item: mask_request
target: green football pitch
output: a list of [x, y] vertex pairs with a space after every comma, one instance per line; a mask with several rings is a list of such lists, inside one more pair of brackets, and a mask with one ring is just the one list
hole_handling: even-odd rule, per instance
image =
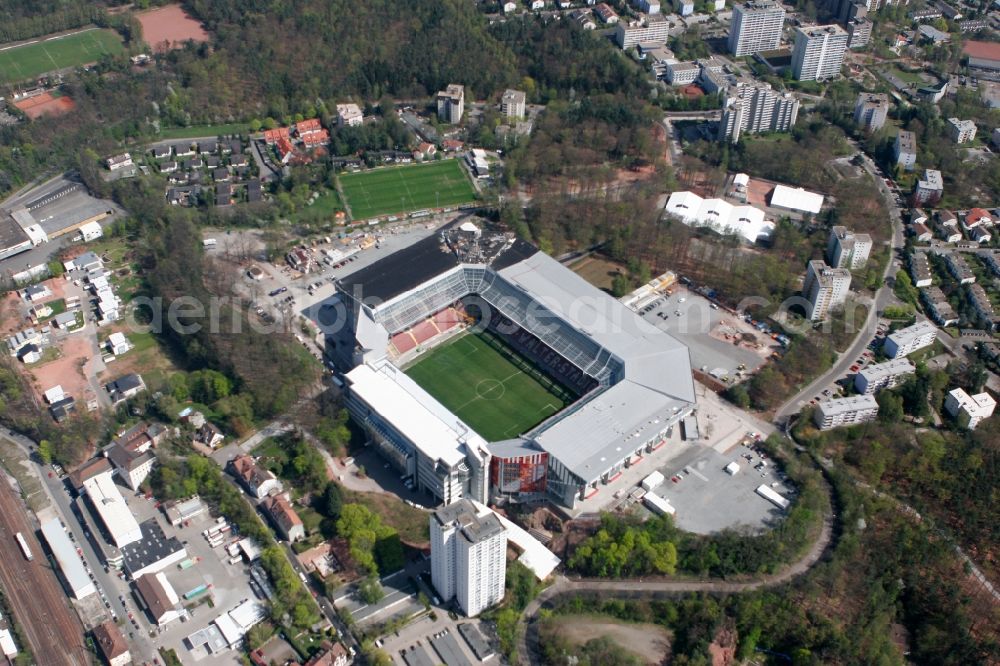
[[516, 437], [557, 412], [575, 398], [566, 391], [554, 384], [528, 362], [495, 338], [486, 334], [467, 334], [427, 353], [405, 371], [413, 380], [489, 442]]
[[74, 67], [98, 61], [104, 54], [117, 54], [123, 52], [122, 40], [114, 31], [106, 29], [92, 29], [66, 36], [0, 50], [0, 81], [13, 82], [35, 78], [45, 73], [65, 68]]
[[425, 164], [389, 167], [340, 175], [340, 184], [354, 219], [361, 220], [381, 215], [395, 214], [428, 208], [441, 207], [470, 202], [475, 199], [475, 190], [458, 159], [448, 159]]

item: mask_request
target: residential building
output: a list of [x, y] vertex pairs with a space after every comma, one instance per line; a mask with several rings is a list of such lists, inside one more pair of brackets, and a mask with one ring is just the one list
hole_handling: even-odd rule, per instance
[[695, 6], [693, 0], [676, 0], [675, 4], [676, 6], [676, 13], [683, 17], [693, 15]]
[[294, 542], [304, 538], [305, 534], [303, 523], [289, 501], [286, 493], [272, 495], [260, 503], [280, 533], [288, 542]]
[[196, 429], [193, 437], [193, 441], [206, 447], [213, 449], [221, 445], [224, 440], [224, 435], [218, 427], [211, 423], [206, 422]]
[[42, 284], [31, 285], [23, 290], [23, 296], [26, 301], [37, 302], [53, 296], [52, 292], [46, 284], [42, 283]]
[[918, 180], [915, 191], [915, 198], [919, 204], [933, 204], [940, 200], [943, 195], [943, 179], [940, 170], [926, 169], [923, 178]]
[[915, 241], [920, 242], [924, 242], [926, 243], [931, 241], [933, 237], [931, 230], [924, 223], [916, 223], [911, 225], [910, 230]]
[[823, 320], [832, 308], [844, 303], [850, 292], [851, 272], [845, 268], [832, 268], [821, 260], [814, 260], [809, 262], [803, 288], [803, 294], [809, 302], [807, 317], [813, 321]]
[[960, 31], [964, 33], [971, 32], [977, 32], [981, 30], [987, 30], [990, 26], [990, 19], [982, 18], [980, 19], [971, 19], [956, 22]]
[[752, 0], [743, 4], [738, 4], [734, 6], [728, 45], [730, 53], [738, 57], [775, 49], [780, 42], [785, 14], [785, 9], [778, 3], [771, 0]]
[[768, 83], [741, 83], [730, 89], [724, 104], [723, 116], [719, 127], [718, 140], [736, 143], [741, 135], [772, 131], [787, 132], [796, 122], [800, 102], [789, 92], [781, 93], [774, 91]]
[[931, 270], [928, 258], [924, 252], [915, 252], [910, 255], [909, 263], [910, 273], [914, 286], [921, 288], [930, 286], [933, 281], [933, 274]]
[[133, 161], [129, 153], [124, 153], [119, 155], [108, 157], [105, 161], [106, 167], [111, 171], [116, 171], [128, 167], [133, 166]]
[[855, 376], [854, 386], [859, 393], [869, 395], [873, 394], [881, 390], [895, 387], [907, 376], [915, 373], [916, 368], [908, 359], [900, 357], [882, 363], [874, 364], [860, 370]]
[[625, 49], [634, 47], [641, 43], [655, 43], [662, 44], [666, 42], [669, 36], [669, 23], [663, 15], [650, 15], [643, 21], [633, 21], [627, 22], [615, 21], [616, 25], [615, 39], [620, 48]]
[[907, 327], [896, 331], [887, 336], [883, 345], [883, 349], [887, 357], [894, 359], [907, 356], [912, 353], [930, 345], [936, 341], [937, 329], [931, 322], [924, 320]]
[[970, 430], [975, 429], [981, 421], [989, 417], [993, 414], [996, 404], [994, 398], [985, 392], [973, 395], [969, 395], [963, 388], [956, 388], [949, 392], [944, 405], [947, 412], [954, 417], [959, 425]]
[[827, 430], [838, 427], [858, 424], [871, 421], [877, 417], [879, 407], [874, 395], [858, 395], [844, 398], [832, 399], [818, 404], [814, 417], [815, 423], [820, 430]]
[[929, 7], [924, 9], [918, 10], [911, 13], [911, 17], [915, 22], [928, 21], [943, 17], [941, 10], [936, 7]]
[[112, 443], [119, 445], [134, 453], [143, 453], [155, 447], [170, 435], [170, 429], [161, 424], [143, 421], [125, 430], [118, 432]]
[[957, 252], [953, 252], [945, 255], [946, 265], [950, 274], [961, 284], [971, 284], [976, 281], [976, 277], [963, 256]]
[[115, 332], [110, 335], [106, 345], [109, 351], [116, 356], [126, 353], [131, 349], [131, 345], [123, 332]]
[[437, 111], [439, 119], [447, 123], [456, 124], [461, 121], [464, 111], [464, 86], [457, 84], [449, 84], [445, 90], [438, 92], [437, 97]]
[[518, 90], [508, 89], [502, 94], [500, 109], [502, 115], [508, 118], [516, 118], [520, 119], [525, 117], [526, 109], [526, 93]]
[[119, 478], [133, 491], [137, 491], [142, 483], [148, 476], [157, 460], [155, 454], [148, 450], [142, 453], [133, 452], [118, 444], [113, 444], [104, 451], [107, 457], [115, 469]]
[[887, 119], [890, 106], [888, 94], [882, 93], [860, 93], [856, 102], [854, 112], [854, 122], [864, 130], [870, 132], [875, 132], [883, 127]]
[[303, 666], [349, 666], [353, 660], [351, 654], [345, 646], [339, 642], [334, 643], [324, 642], [321, 647], [321, 651], [309, 659]]
[[993, 330], [996, 326], [996, 315], [990, 299], [984, 288], [978, 284], [972, 284], [967, 287], [967, 294], [969, 303], [976, 316], [978, 325], [985, 330]]
[[867, 264], [873, 244], [872, 240], [869, 234], [860, 233], [856, 234], [842, 226], [833, 226], [829, 235], [826, 253], [830, 266], [837, 268], [846, 268], [850, 270], [859, 270]]
[[619, 17], [609, 5], [603, 2], [595, 5], [594, 10], [595, 15], [605, 24], [617, 24], [619, 21]]
[[26, 365], [34, 364], [41, 360], [41, 348], [34, 344], [29, 344], [22, 346], [15, 354], [18, 359], [19, 360]]
[[992, 252], [979, 253], [979, 257], [994, 275], [1000, 277], [1000, 251], [992, 251]]
[[145, 574], [135, 579], [135, 588], [139, 598], [153, 623], [162, 627], [187, 614], [180, 604], [180, 599], [163, 572], [153, 574]]
[[634, 0], [634, 3], [637, 9], [642, 12], [651, 15], [660, 13], [661, 9], [659, 0]]
[[796, 80], [823, 81], [839, 77], [848, 42], [848, 34], [842, 27], [835, 25], [796, 28], [792, 62], [792, 72]]
[[120, 378], [105, 385], [105, 387], [113, 404], [117, 405], [145, 390], [146, 388], [141, 376], [135, 373], [130, 373]]
[[956, 143], [960, 144], [970, 142], [975, 139], [977, 128], [975, 124], [972, 120], [967, 119], [963, 120], [954, 117], [948, 119], [949, 134], [952, 140]]
[[105, 662], [110, 666], [125, 666], [133, 662], [127, 642], [115, 622], [108, 620], [93, 629], [93, 636], [94, 642]]
[[934, 286], [921, 289], [921, 299], [924, 304], [924, 312], [938, 325], [944, 327], [953, 326], [959, 323], [959, 318], [941, 289]]
[[961, 222], [963, 229], [967, 231], [971, 229], [983, 226], [992, 227], [994, 223], [993, 218], [989, 212], [982, 208], [976, 207], [969, 210]]
[[916, 163], [917, 156], [916, 139], [914, 132], [899, 130], [894, 143], [894, 156], [896, 164], [901, 166], [905, 171], [912, 171]]
[[497, 516], [484, 506], [482, 510], [470, 499], [460, 499], [439, 509], [430, 516], [432, 582], [444, 603], [455, 597], [467, 616], [475, 616], [503, 599], [506, 564], [506, 532]]
[[282, 492], [282, 485], [272, 472], [259, 466], [253, 458], [246, 454], [241, 454], [229, 461], [228, 466], [230, 472], [237, 480], [241, 482], [249, 493], [259, 499], [263, 498], [273, 493]]
[[666, 67], [666, 79], [669, 84], [675, 86], [688, 85], [694, 83], [699, 77], [701, 72], [701, 68], [696, 62], [689, 62], [674, 61], [668, 63]]
[[853, 49], [857, 49], [865, 47], [870, 42], [872, 33], [873, 25], [872, 21], [866, 18], [852, 19], [846, 23], [846, 28], [848, 35], [848, 48]]
[[173, 153], [172, 147], [169, 145], [162, 145], [156, 146], [152, 149], [152, 155], [155, 160], [161, 160], [170, 157]]

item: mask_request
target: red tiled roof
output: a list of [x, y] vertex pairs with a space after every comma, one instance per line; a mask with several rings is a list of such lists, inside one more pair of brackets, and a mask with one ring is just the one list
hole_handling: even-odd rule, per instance
[[309, 132], [308, 134], [302, 135], [302, 142], [308, 146], [312, 146], [328, 142], [329, 140], [329, 132], [324, 129], [320, 129]]
[[978, 222], [984, 220], [992, 221], [992, 217], [989, 212], [981, 208], [973, 208], [966, 214], [966, 221], [969, 223]]
[[963, 51], [967, 56], [976, 58], [1000, 61], [1000, 43], [979, 41], [967, 41], [963, 47]]
[[322, 129], [319, 119], [313, 118], [314, 119], [305, 120], [296, 124], [296, 131], [301, 136], [308, 133], [318, 131]]
[[265, 507], [275, 521], [287, 532], [290, 528], [298, 525], [302, 525], [302, 521], [288, 500], [284, 495], [277, 495], [266, 501]]
[[287, 137], [282, 137], [277, 140], [276, 144], [279, 154], [282, 158], [289, 153], [293, 152], [293, 147], [290, 141]]
[[290, 130], [286, 127], [281, 127], [264, 131], [264, 139], [267, 144], [272, 144], [277, 142], [282, 138], [287, 139], [290, 135]]

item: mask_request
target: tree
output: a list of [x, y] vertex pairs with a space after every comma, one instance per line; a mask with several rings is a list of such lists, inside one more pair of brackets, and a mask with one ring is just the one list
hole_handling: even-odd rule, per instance
[[384, 591], [377, 577], [370, 575], [359, 584], [358, 589], [358, 593], [361, 600], [370, 605], [378, 603], [384, 597]]
[[901, 421], [904, 414], [903, 405], [903, 398], [890, 391], [881, 391], [877, 397], [877, 401], [879, 405], [879, 411], [878, 416], [879, 420], [885, 423], [893, 423]]
[[38, 455], [43, 464], [49, 465], [52, 460], [52, 446], [50, 440], [44, 439], [39, 442], [37, 450]]
[[337, 483], [330, 481], [325, 488], [322, 499], [321, 508], [321, 513], [329, 519], [336, 520], [340, 517], [343, 505], [343, 498], [340, 488]]

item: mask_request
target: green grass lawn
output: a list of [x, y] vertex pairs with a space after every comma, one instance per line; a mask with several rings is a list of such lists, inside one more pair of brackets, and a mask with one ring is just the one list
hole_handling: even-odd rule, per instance
[[0, 51], [0, 81], [7, 82], [21, 81], [37, 77], [45, 73], [69, 67], [74, 67], [97, 61], [105, 54], [116, 55], [124, 51], [119, 34], [107, 29], [95, 29], [59, 38], [27, 44]]
[[354, 219], [366, 219], [376, 216], [471, 202], [475, 197], [475, 191], [468, 176], [457, 159], [448, 159], [425, 164], [390, 167], [340, 175], [340, 183]]
[[311, 206], [304, 206], [288, 217], [292, 222], [297, 223], [320, 221], [328, 221], [333, 218], [335, 212], [345, 210], [338, 193], [334, 190], [324, 189], [320, 191], [320, 195]]
[[[494, 441], [516, 437], [563, 408], [567, 403], [535, 378], [521, 369], [518, 362], [493, 347], [480, 335], [470, 334], [429, 352], [406, 371], [411, 378], [487, 440]], [[519, 364], [528, 363], [522, 359]]]
[[161, 130], [157, 137], [159, 139], [177, 139], [207, 137], [216, 137], [220, 136], [246, 134], [249, 126], [245, 123], [228, 123], [230, 124], [206, 125], [178, 128], [169, 128]]

